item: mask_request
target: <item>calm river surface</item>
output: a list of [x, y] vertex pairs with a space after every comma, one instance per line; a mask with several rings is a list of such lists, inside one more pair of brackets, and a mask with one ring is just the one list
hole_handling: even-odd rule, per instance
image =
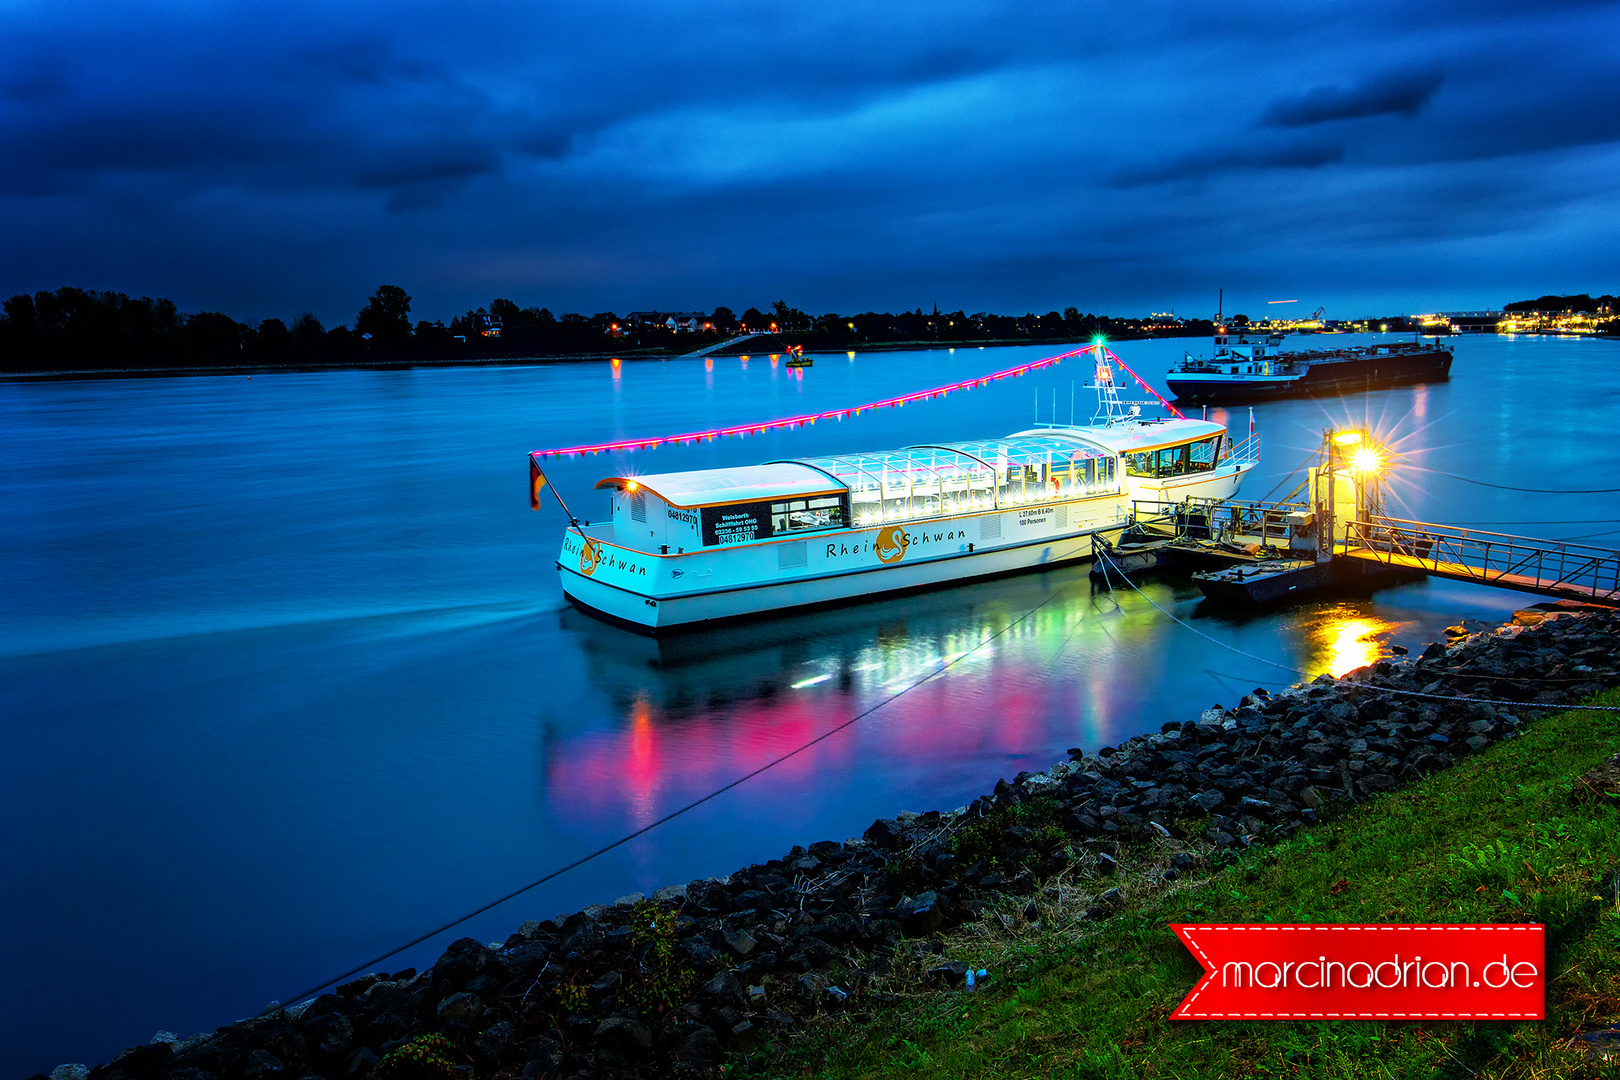
[[[782, 416], [861, 402], [978, 375], [1063, 350], [1031, 347], [821, 357], [800, 374], [760, 357], [539, 366], [0, 382], [0, 964], [1, 1068], [8, 1077], [107, 1057], [160, 1031], [209, 1030], [292, 996], [603, 846], [865, 712], [856, 724], [684, 816], [379, 966], [425, 966], [454, 938], [504, 939], [520, 922], [776, 857], [794, 843], [858, 835], [876, 816], [960, 805], [1023, 769], [1042, 770], [1072, 746], [1099, 747], [1290, 678], [1174, 625], [1138, 594], [1099, 591], [1080, 566], [653, 644], [565, 609], [553, 563], [563, 521], [554, 504], [529, 512], [525, 453], [531, 449]], [[1242, 494], [1263, 497], [1316, 448], [1325, 425], [1368, 422], [1406, 456], [1392, 482], [1391, 513], [1613, 546], [1620, 513], [1615, 497], [1531, 496], [1463, 483], [1426, 468], [1522, 487], [1612, 487], [1620, 469], [1620, 344], [1556, 339], [1459, 338], [1451, 383], [1254, 408], [1265, 457]], [[771, 437], [556, 463], [550, 478], [583, 518], [604, 516], [597, 478], [999, 435], [1068, 410], [1072, 383], [1082, 418], [1091, 412], [1088, 364], [1069, 362], [992, 388]], [[1237, 648], [1315, 673], [1353, 668], [1400, 644], [1417, 647], [1460, 618], [1498, 619], [1528, 598], [1439, 581], [1246, 617], [1208, 609], [1193, 586], [1144, 581], [1153, 600]], [[1121, 343], [1118, 355], [1161, 388], [1163, 370], [1193, 340]], [[1247, 409], [1226, 419], [1242, 435]]]

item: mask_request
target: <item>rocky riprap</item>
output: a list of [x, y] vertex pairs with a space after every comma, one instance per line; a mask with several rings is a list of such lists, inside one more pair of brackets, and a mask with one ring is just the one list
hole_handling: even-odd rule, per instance
[[[1560, 613], [1532, 626], [1510, 626], [1430, 646], [1417, 658], [1380, 661], [1337, 680], [1326, 676], [1274, 695], [1258, 689], [1233, 709], [1211, 708], [1196, 719], [1061, 763], [1044, 774], [1021, 774], [965, 808], [878, 820], [857, 841], [822, 841], [735, 873], [583, 910], [558, 921], [528, 922], [502, 945], [457, 940], [430, 970], [366, 975], [315, 999], [184, 1040], [165, 1035], [88, 1072], [88, 1080], [293, 1080], [300, 1077], [647, 1077], [712, 1075], [728, 1053], [744, 1052], [826, 1010], [867, 1010], [893, 999], [896, 972], [941, 986], [960, 985], [967, 965], [944, 958], [941, 934], [993, 913], [1035, 913], [1035, 898], [1056, 879], [1086, 884], [1090, 918], [1102, 918], [1126, 900], [1114, 877], [1124, 866], [1168, 881], [1204, 866], [1219, 850], [1287, 833], [1514, 736], [1536, 707], [1575, 702], [1620, 682], [1614, 649], [1620, 614]], [[429, 1032], [443, 1035], [408, 1061], [389, 1052]], [[83, 1066], [63, 1066], [58, 1080], [84, 1078]]]

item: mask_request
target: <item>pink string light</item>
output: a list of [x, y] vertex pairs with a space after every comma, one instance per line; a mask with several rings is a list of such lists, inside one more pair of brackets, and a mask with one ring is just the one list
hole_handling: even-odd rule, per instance
[[983, 387], [1005, 378], [1013, 378], [1057, 364], [1066, 359], [1098, 351], [1116, 363], [1176, 417], [1185, 418], [1180, 413], [1112, 353], [1099, 343], [976, 378], [851, 407], [769, 421], [652, 438], [632, 439], [531, 452], [532, 459], [594, 455], [604, 452], [654, 449], [665, 444], [684, 445], [715, 441], [722, 437], [744, 437], [769, 431], [799, 428], [814, 424], [817, 419], [841, 419], [873, 409], [902, 407], [908, 402], [931, 400], [954, 392]]
[[1179, 419], [1187, 419], [1184, 415], [1156, 391], [1110, 350], [1103, 348], [1103, 352], [1112, 362], [1116, 363], [1133, 378], [1139, 387], [1151, 394], [1166, 410]]

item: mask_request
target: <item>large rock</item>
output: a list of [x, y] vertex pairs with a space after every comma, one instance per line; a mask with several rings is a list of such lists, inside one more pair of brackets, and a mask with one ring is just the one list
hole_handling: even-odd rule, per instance
[[937, 892], [927, 891], [914, 898], [903, 899], [895, 910], [895, 914], [908, 933], [917, 934], [931, 933], [939, 928], [946, 919]]
[[641, 1022], [622, 1017], [611, 1017], [600, 1024], [591, 1038], [594, 1048], [611, 1052], [632, 1060], [638, 1059], [650, 1053], [653, 1046], [652, 1032]]
[[741, 1007], [744, 1003], [744, 988], [735, 974], [729, 971], [725, 971], [716, 975], [701, 987], [701, 994], [714, 1000], [717, 1004], [734, 1007]]
[[739, 959], [747, 959], [758, 947], [758, 943], [754, 936], [744, 929], [728, 929], [721, 933], [726, 945]]
[[872, 824], [863, 835], [864, 839], [876, 846], [888, 850], [892, 850], [899, 846], [902, 830], [899, 822], [893, 819], [879, 819]]
[[450, 1021], [460, 1021], [470, 1025], [476, 1023], [483, 1015], [485, 1004], [476, 994], [462, 992], [450, 996], [439, 1003], [436, 1012], [438, 1018], [441, 1022]]
[[708, 1072], [719, 1064], [723, 1056], [723, 1050], [717, 1036], [713, 1030], [705, 1026], [700, 1026], [686, 1034], [678, 1045], [675, 1055], [678, 1062], [701, 1074]]

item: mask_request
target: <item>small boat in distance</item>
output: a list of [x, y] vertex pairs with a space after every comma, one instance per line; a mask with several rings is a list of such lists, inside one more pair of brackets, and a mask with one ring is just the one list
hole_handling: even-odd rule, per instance
[[[916, 445], [898, 449], [802, 458], [738, 467], [647, 475], [610, 475], [594, 486], [609, 491], [610, 522], [596, 524], [573, 522], [566, 528], [556, 564], [566, 599], [587, 614], [650, 633], [960, 582], [974, 578], [1048, 567], [1091, 556], [1093, 535], [1124, 528], [1133, 502], [1178, 503], [1190, 497], [1231, 498], [1258, 460], [1259, 436], [1233, 447], [1222, 424], [1189, 418], [1144, 419], [1140, 406], [1120, 402], [1100, 345], [1097, 388], [1104, 404], [1090, 425], [1047, 423], [1000, 438]], [[545, 481], [533, 454], [534, 503]]]
[[1280, 334], [1253, 343], [1240, 331], [1235, 344], [1227, 327], [1217, 324], [1211, 357], [1195, 357], [1189, 353], [1166, 374], [1166, 386], [1178, 402], [1201, 404], [1256, 402], [1281, 398], [1340, 394], [1414, 383], [1446, 381], [1454, 356], [1449, 346], [1419, 341], [1376, 344], [1327, 350], [1282, 351]]
[[789, 368], [805, 368], [814, 366], [814, 359], [804, 356], [803, 345], [798, 346], [789, 346], [788, 351], [788, 358], [785, 362], [785, 366]]

